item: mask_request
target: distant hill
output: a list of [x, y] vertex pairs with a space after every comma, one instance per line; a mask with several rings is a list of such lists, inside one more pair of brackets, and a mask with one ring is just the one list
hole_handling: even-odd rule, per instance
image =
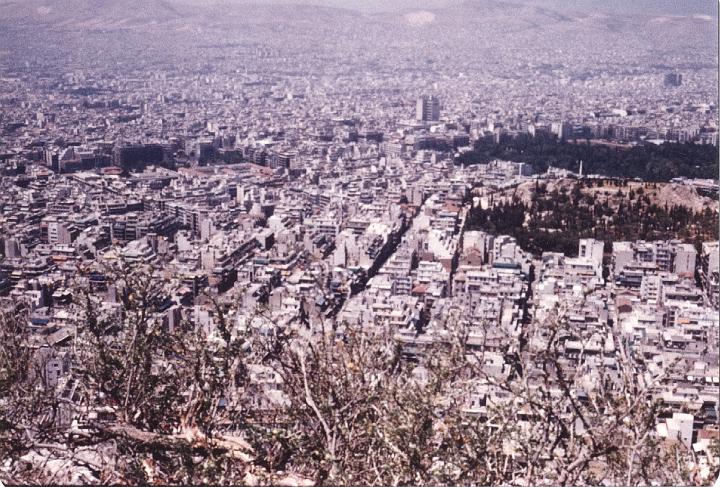
[[26, 42], [45, 42], [45, 49], [52, 49], [52, 41], [34, 37], [46, 35], [48, 28], [59, 35], [98, 32], [152, 33], [152, 43], [166, 44], [167, 49], [189, 42], [260, 42], [282, 47], [312, 48], [317, 47], [384, 52], [388, 45], [411, 50], [416, 48], [428, 52], [455, 52], [460, 45], [467, 49], [490, 50], [499, 44], [516, 50], [532, 49], [539, 54], [548, 53], [543, 62], [552, 61], [553, 51], [580, 50], [582, 55], [604, 54], [606, 58], [621, 50], [624, 55], [657, 56], [659, 62], [673, 51], [685, 54], [690, 50], [708, 55], [716, 54], [717, 18], [703, 13], [685, 16], [649, 14], [597, 13], [588, 8], [589, 0], [562, 5], [554, 0], [470, 0], [440, 8], [412, 9], [372, 14], [323, 6], [234, 2], [204, 5], [173, 0], [17, 0], [0, 3], [0, 41], [4, 31], [14, 33], [5, 43], [10, 46], [16, 33], [28, 33]]
[[159, 0], [65, 0], [48, 1], [24, 0], [2, 4], [2, 12], [0, 18], [28, 24], [41, 24], [67, 28], [87, 28], [132, 27], [162, 23], [187, 17], [188, 13], [187, 7], [180, 7], [170, 2]]
[[200, 5], [188, 0], [182, 2], [166, 0], [0, 0], [0, 20], [10, 20], [51, 25], [68, 28], [102, 28], [106, 26], [123, 26], [127, 28], [181, 21], [190, 22], [212, 22], [230, 19], [244, 23], [287, 22], [311, 20], [320, 23], [352, 18], [363, 23], [393, 19], [401, 23], [415, 10], [430, 11], [440, 23], [469, 27], [476, 25], [495, 25], [498, 29], [509, 23], [534, 27], [549, 27], [557, 23], [590, 19], [606, 19], [598, 24], [612, 30], [623, 30], [646, 26], [654, 19], [661, 18], [670, 25], [676, 24], [712, 27], [718, 20], [706, 9], [698, 8], [697, 16], [682, 16], [662, 15], [650, 8], [643, 16], [640, 10], [634, 15], [606, 10], [589, 8], [593, 1], [563, 2], [548, 0], [509, 1], [501, 0], [468, 0], [441, 8], [418, 9], [406, 8], [399, 11], [380, 14], [361, 14], [353, 10], [304, 4], [231, 1]]
[[341, 17], [361, 15], [351, 10], [304, 5], [260, 4], [232, 3], [227, 4], [193, 5], [165, 0], [25, 0], [0, 3], [0, 20], [11, 20], [29, 24], [43, 24], [66, 29], [93, 29], [155, 27], [161, 28], [168, 24], [213, 24], [219, 21], [246, 24], [258, 24], [270, 22], [291, 22], [300, 21], [327, 22], [334, 21]]

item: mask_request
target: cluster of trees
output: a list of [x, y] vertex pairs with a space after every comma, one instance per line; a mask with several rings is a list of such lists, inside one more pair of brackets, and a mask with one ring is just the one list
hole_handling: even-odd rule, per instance
[[[506, 347], [507, 360], [514, 363], [513, 374], [485, 374], [483, 351], [467, 352], [467, 332], [460, 323], [446, 322], [449, 339], [428, 348], [414, 361], [407, 360], [392, 335], [347, 326], [341, 335], [330, 329], [311, 333], [307, 328], [272, 328], [272, 334], [254, 334], [228, 317], [233, 306], [213, 301], [216, 330], [209, 332], [189, 321], [174, 331], [164, 326], [159, 312], [165, 290], [162, 278], [150, 268], [122, 269], [113, 275], [120, 297], [119, 313], [106, 313], [91, 289], [76, 289], [80, 325], [72, 348], [74, 393], [60, 394], [43, 384], [43, 365], [31, 343], [27, 312], [23, 307], [0, 314], [0, 448], [0, 480], [18, 483], [75, 483], [188, 484], [207, 483], [297, 485], [557, 484], [696, 484], [701, 482], [690, 451], [662, 446], [653, 434], [660, 405], [650, 394], [655, 382], [621, 355], [617, 367], [598, 369], [597, 383], [580, 399], [572, 390], [587, 376], [560, 359], [565, 340], [572, 335], [562, 308], [540, 325], [549, 335], [545, 349], [521, 356]], [[257, 404], [251, 369], [266, 366], [281, 378], [282, 399], [270, 408]], [[474, 414], [466, 407], [479, 383], [494, 389], [504, 401], [484, 401], [485, 414]], [[268, 320], [261, 309], [253, 319]]]
[[605, 241], [608, 248], [615, 241], [680, 239], [694, 243], [698, 248], [703, 241], [716, 239], [719, 231], [717, 215], [709, 206], [699, 213], [682, 205], [662, 206], [652, 202], [641, 188], [626, 193], [619, 188], [616, 196], [617, 200], [599, 199], [590, 194], [584, 194], [581, 189], [582, 182], [577, 182], [569, 192], [563, 188], [547, 192], [544, 185], [538, 185], [534, 191], [529, 205], [516, 198], [493, 205], [487, 209], [479, 207], [472, 208], [468, 215], [466, 224], [469, 229], [514, 236], [521, 247], [535, 254], [540, 254], [545, 251], [560, 252], [572, 256], [577, 254], [579, 238], [594, 238]]
[[690, 143], [665, 143], [661, 145], [649, 144], [627, 148], [598, 144], [591, 144], [589, 140], [572, 142], [558, 139], [555, 135], [539, 134], [534, 137], [524, 134], [514, 138], [506, 138], [497, 143], [481, 139], [477, 141], [474, 149], [459, 156], [456, 160], [456, 164], [485, 164], [495, 159], [506, 160], [531, 164], [536, 173], [543, 173], [551, 166], [578, 172], [582, 160], [584, 174], [599, 174], [611, 177], [638, 178], [648, 181], [667, 181], [677, 177], [712, 179], [718, 179], [718, 148], [711, 145], [702, 145]]

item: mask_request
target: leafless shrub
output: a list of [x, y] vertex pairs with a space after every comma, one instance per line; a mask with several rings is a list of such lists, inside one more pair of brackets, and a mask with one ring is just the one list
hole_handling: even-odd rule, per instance
[[[562, 348], [573, 333], [563, 308], [506, 340], [501, 374], [485, 366], [485, 346], [469, 351], [468, 328], [455, 318], [447, 321], [442, 339], [410, 357], [392, 334], [347, 326], [343, 333], [324, 325], [320, 333], [276, 327], [271, 337], [260, 337], [235, 328], [231, 307], [210, 296], [217, 331], [209, 334], [189, 321], [173, 333], [162, 326], [161, 312], [167, 291], [165, 282], [151, 269], [119, 265], [106, 271], [119, 290], [119, 311], [108, 314], [90, 288], [82, 289], [72, 379], [82, 384], [78, 400], [66, 400], [48, 391], [33, 369], [33, 354], [28, 345], [27, 312], [21, 308], [0, 317], [0, 426], [0, 452], [6, 460], [1, 474], [25, 482], [49, 482], [80, 478], [90, 482], [234, 483], [269, 484], [395, 485], [406, 484], [618, 485], [695, 484], [700, 482], [691, 453], [661, 444], [654, 432], [660, 405], [651, 392], [661, 377], [651, 377], [615, 342], [607, 361], [585, 349], [569, 359]], [[280, 400], [260, 408], [256, 396], [264, 394], [252, 384], [251, 368], [271, 369], [280, 379]], [[56, 411], [69, 407], [73, 421], [66, 424], [38, 411]], [[541, 343], [527, 339], [537, 331], [545, 338]]]

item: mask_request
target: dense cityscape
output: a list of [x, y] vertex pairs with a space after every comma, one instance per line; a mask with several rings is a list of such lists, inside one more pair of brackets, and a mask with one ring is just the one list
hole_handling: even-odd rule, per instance
[[0, 481], [10, 484], [207, 483], [294, 485], [474, 484], [479, 485], [708, 485], [720, 474], [720, 317], [720, 245], [718, 241], [718, 87], [717, 16], [581, 13], [483, 0], [434, 9], [366, 14], [331, 7], [66, 1], [8, 5], [0, 26], [0, 318]]

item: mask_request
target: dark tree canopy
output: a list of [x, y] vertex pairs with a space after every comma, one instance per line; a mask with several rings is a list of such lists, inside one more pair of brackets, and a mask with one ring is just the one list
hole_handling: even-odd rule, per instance
[[588, 141], [567, 142], [550, 135], [538, 135], [534, 137], [523, 135], [514, 138], [503, 138], [499, 143], [489, 142], [482, 139], [477, 141], [474, 150], [461, 155], [456, 160], [456, 164], [484, 164], [496, 159], [516, 161], [531, 164], [535, 172], [543, 173], [551, 166], [578, 172], [580, 161], [583, 161], [583, 174], [597, 174], [612, 177], [640, 178], [646, 181], [668, 181], [677, 177], [708, 179], [718, 179], [718, 148], [714, 146], [689, 143], [665, 143], [661, 145], [649, 144], [627, 148], [598, 144], [592, 144]]

